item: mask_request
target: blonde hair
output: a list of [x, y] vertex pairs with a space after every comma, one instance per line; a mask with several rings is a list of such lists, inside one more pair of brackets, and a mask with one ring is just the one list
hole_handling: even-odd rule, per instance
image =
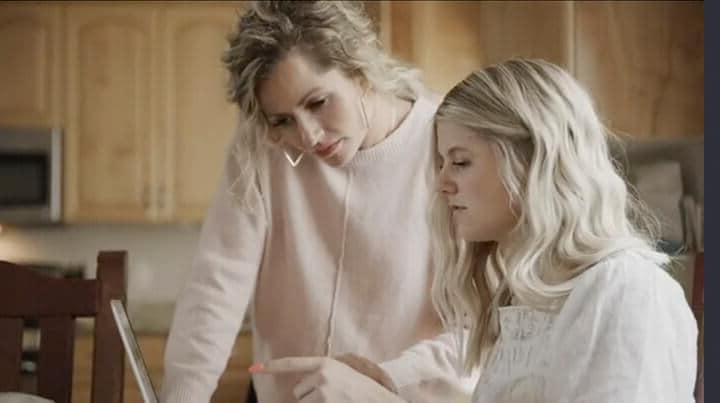
[[545, 310], [557, 310], [572, 289], [575, 277], [604, 258], [621, 251], [634, 251], [661, 265], [667, 263], [667, 256], [654, 250], [653, 242], [656, 223], [632, 195], [610, 153], [608, 141], [613, 136], [602, 125], [586, 92], [571, 76], [559, 67], [541, 60], [513, 59], [472, 73], [446, 95], [437, 112], [436, 121], [450, 121], [476, 130], [478, 135], [488, 140], [500, 163], [499, 172], [518, 220], [507, 239], [491, 245], [465, 241], [456, 237], [450, 224], [450, 211], [443, 197], [436, 195], [432, 207], [434, 257], [438, 268], [433, 287], [433, 300], [446, 327], [456, 330], [466, 370], [483, 369], [499, 336], [499, 307], [509, 305], [514, 298], [521, 304]]
[[229, 38], [229, 47], [221, 58], [229, 72], [228, 98], [239, 106], [241, 117], [234, 150], [237, 174], [233, 184], [233, 192], [239, 197], [241, 204], [247, 206], [255, 193], [257, 177], [267, 153], [267, 144], [265, 140], [267, 124], [260, 109], [256, 92], [260, 83], [271, 73], [274, 67], [291, 51], [296, 49], [309, 58], [320, 68], [326, 70], [337, 68], [351, 78], [356, 78], [376, 91], [391, 93], [407, 99], [415, 99], [420, 89], [420, 76], [417, 70], [404, 65], [391, 57], [383, 51], [372, 23], [364, 11], [362, 2], [330, 1], [258, 1], [250, 3], [247, 12], [240, 18], [235, 31]]

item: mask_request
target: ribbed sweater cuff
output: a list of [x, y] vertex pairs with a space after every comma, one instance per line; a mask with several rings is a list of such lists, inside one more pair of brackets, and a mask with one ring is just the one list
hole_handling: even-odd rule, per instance
[[209, 403], [213, 392], [212, 390], [207, 390], [195, 384], [184, 382], [175, 382], [171, 384], [163, 385], [160, 400], [161, 403]]

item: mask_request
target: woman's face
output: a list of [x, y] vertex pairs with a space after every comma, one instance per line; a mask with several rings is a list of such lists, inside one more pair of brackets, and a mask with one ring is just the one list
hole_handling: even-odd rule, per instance
[[297, 51], [292, 51], [274, 67], [267, 79], [262, 82], [258, 89], [259, 102], [268, 123], [270, 140], [289, 150], [293, 156], [301, 152], [313, 155], [334, 166], [342, 166], [352, 159], [365, 140], [368, 132], [361, 108], [360, 100], [364, 93], [358, 82], [347, 77], [339, 69], [333, 69], [323, 72], [307, 57]]
[[439, 171], [437, 175], [437, 190], [445, 198], [452, 213], [452, 222], [459, 237], [467, 241], [481, 242], [498, 241], [503, 240], [517, 222], [512, 210], [508, 194], [501, 179], [498, 161], [489, 141], [480, 136], [475, 130], [449, 122], [439, 121], [436, 126]]

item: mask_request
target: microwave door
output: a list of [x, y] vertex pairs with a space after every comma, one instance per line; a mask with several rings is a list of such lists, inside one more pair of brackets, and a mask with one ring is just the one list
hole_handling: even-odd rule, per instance
[[59, 131], [43, 132], [13, 133], [9, 135], [0, 131], [0, 224], [48, 224], [60, 221], [60, 158]]

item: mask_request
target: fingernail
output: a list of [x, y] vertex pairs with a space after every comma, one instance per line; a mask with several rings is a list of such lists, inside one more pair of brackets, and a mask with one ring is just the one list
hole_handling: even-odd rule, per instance
[[256, 363], [249, 367], [248, 371], [251, 373], [256, 373], [265, 371], [264, 370], [264, 365], [261, 363]]

